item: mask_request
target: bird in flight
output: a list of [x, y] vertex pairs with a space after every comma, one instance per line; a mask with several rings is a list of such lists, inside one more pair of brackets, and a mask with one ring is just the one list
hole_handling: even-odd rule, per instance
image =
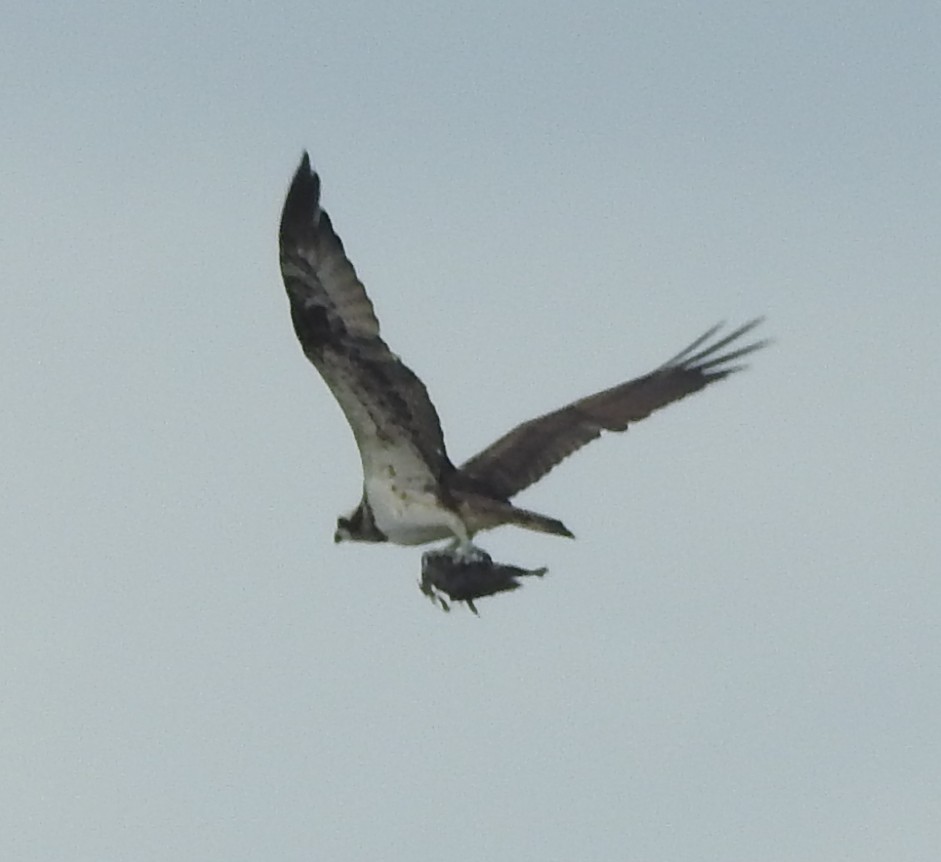
[[280, 266], [290, 305], [291, 320], [304, 353], [320, 373], [345, 415], [359, 450], [363, 472], [362, 497], [355, 510], [337, 519], [335, 541], [387, 542], [412, 546], [449, 538], [456, 553], [480, 556], [471, 539], [482, 532], [505, 524], [572, 538], [572, 532], [557, 518], [518, 507], [510, 501], [570, 455], [605, 431], [621, 432], [656, 411], [744, 368], [740, 361], [768, 342], [745, 339], [761, 321], [760, 317], [725, 333], [716, 325], [654, 371], [583, 398], [518, 425], [458, 467], [447, 456], [440, 420], [424, 384], [384, 342], [372, 303], [320, 202], [320, 179], [305, 153], [290, 185], [283, 208], [279, 230]]

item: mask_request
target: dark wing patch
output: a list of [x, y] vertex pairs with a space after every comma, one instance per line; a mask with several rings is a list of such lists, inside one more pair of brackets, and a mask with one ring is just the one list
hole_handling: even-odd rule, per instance
[[320, 181], [305, 153], [289, 188], [282, 214], [279, 235], [281, 271], [290, 301], [292, 324], [306, 356], [315, 365], [341, 406], [357, 440], [365, 470], [380, 470], [389, 456], [380, 450], [395, 443], [399, 468], [414, 476], [423, 475], [429, 482], [453, 467], [447, 459], [439, 419], [423, 383], [388, 347], [379, 334], [379, 324], [370, 301], [325, 211], [320, 207]]
[[722, 352], [761, 323], [760, 317], [709, 344], [722, 326], [715, 326], [670, 360], [651, 373], [576, 401], [555, 411], [528, 421], [516, 427], [462, 465], [459, 472], [500, 498], [510, 498], [538, 480], [564, 459], [606, 431], [623, 432], [630, 424], [645, 418], [654, 412], [742, 369], [736, 361], [765, 346], [769, 342], [762, 340]]
[[419, 454], [436, 481], [454, 469], [447, 456], [439, 417], [424, 384], [414, 372], [392, 353], [381, 339], [377, 338], [368, 342], [358, 341], [350, 342], [343, 348], [352, 368], [356, 369], [355, 378], [351, 383], [360, 399], [369, 405], [378, 436], [388, 432], [389, 426], [397, 428]]
[[379, 337], [379, 326], [372, 304], [327, 215], [320, 207], [320, 178], [311, 170], [309, 156], [305, 153], [292, 181], [283, 208], [279, 234], [281, 269], [286, 288], [292, 302], [292, 315], [297, 329], [300, 317], [310, 317], [311, 325], [301, 327], [307, 337], [348, 336], [366, 338]]

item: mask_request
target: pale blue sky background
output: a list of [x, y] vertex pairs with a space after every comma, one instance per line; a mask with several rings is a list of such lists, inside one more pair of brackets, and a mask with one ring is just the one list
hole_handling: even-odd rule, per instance
[[[700, 3], [240, 4], [26, 3], [6, 9], [0, 40], [0, 398], [0, 584], [0, 858], [14, 860], [709, 860], [935, 860], [941, 841], [941, 561], [939, 471], [941, 153], [941, 10], [935, 3]], [[655, 366], [720, 318], [734, 323], [764, 312], [777, 343], [743, 375], [582, 452], [519, 500], [566, 521], [578, 542], [503, 530], [482, 543], [500, 559], [551, 571], [517, 594], [480, 602], [482, 616], [438, 613], [417, 591], [418, 550], [332, 544], [335, 517], [359, 499], [358, 458], [340, 412], [295, 343], [277, 268], [276, 227], [284, 191], [304, 147], [323, 174], [325, 203], [374, 299], [388, 341], [429, 384], [457, 461], [520, 420]]]

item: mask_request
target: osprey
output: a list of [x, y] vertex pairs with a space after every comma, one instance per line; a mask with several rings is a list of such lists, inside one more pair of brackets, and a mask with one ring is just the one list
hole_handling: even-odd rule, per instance
[[571, 538], [572, 534], [560, 520], [513, 505], [510, 500], [571, 454], [606, 431], [622, 431], [653, 412], [743, 368], [737, 361], [765, 345], [765, 340], [741, 344], [760, 318], [722, 335], [715, 326], [653, 372], [586, 397], [517, 426], [458, 467], [448, 458], [439, 418], [423, 383], [385, 344], [373, 306], [320, 202], [320, 180], [305, 152], [288, 191], [279, 227], [280, 266], [289, 301], [292, 323], [305, 355], [315, 365], [344, 412], [358, 447], [364, 473], [361, 503], [349, 514], [338, 518], [334, 539], [414, 545], [450, 538], [458, 551], [477, 552], [470, 540], [479, 532], [507, 524]]

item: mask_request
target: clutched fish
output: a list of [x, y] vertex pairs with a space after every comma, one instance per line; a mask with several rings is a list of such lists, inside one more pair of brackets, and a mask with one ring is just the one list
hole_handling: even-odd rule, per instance
[[522, 586], [518, 578], [532, 576], [541, 577], [547, 572], [547, 568], [525, 569], [517, 566], [495, 562], [487, 552], [476, 546], [472, 545], [464, 548], [450, 548], [425, 552], [422, 557], [421, 591], [446, 611], [451, 610], [445, 595], [453, 602], [462, 601], [477, 615], [475, 599], [517, 589]]

